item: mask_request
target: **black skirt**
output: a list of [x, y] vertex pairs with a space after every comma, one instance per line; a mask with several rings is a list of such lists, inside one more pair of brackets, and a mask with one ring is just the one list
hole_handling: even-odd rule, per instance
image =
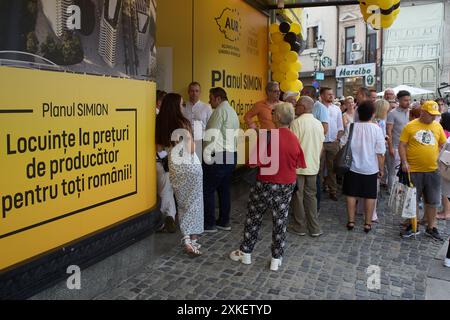
[[364, 175], [350, 171], [344, 175], [343, 188], [343, 194], [347, 196], [354, 197], [358, 197], [368, 199], [377, 199], [377, 180], [378, 174], [368, 175]]

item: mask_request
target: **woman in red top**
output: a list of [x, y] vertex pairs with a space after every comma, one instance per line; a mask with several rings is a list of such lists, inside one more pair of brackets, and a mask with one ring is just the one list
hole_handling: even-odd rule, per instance
[[[289, 103], [282, 103], [275, 106], [273, 118], [278, 129], [271, 129], [269, 144], [265, 138], [261, 138], [259, 146], [267, 149], [266, 156], [257, 156], [258, 175], [256, 183], [251, 187], [248, 204], [248, 211], [244, 231], [244, 238], [239, 249], [230, 253], [230, 258], [234, 261], [239, 261], [245, 264], [251, 264], [251, 254], [257, 241], [263, 215], [268, 208], [271, 212], [273, 219], [272, 248], [272, 257], [270, 269], [276, 271], [281, 264], [285, 245], [289, 206], [296, 181], [296, 168], [306, 168], [304, 156], [297, 137], [288, 128], [295, 116], [294, 107]], [[266, 131], [260, 131], [261, 137], [265, 137]]]

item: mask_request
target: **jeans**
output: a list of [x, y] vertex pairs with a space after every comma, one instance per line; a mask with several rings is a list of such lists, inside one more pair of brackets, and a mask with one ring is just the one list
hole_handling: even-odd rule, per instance
[[216, 227], [215, 208], [215, 193], [218, 192], [219, 202], [219, 217], [217, 223], [221, 226], [229, 226], [231, 205], [230, 192], [230, 181], [232, 173], [236, 166], [237, 158], [237, 152], [233, 153], [223, 153], [223, 156], [234, 160], [233, 163], [226, 163], [224, 160], [224, 164], [210, 164], [203, 163], [203, 189], [204, 211], [204, 229], [212, 229]]

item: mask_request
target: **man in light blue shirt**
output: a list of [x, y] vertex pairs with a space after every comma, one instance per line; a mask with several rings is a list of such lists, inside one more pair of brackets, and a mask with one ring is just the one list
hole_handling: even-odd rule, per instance
[[322, 123], [322, 124], [324, 128], [325, 136], [328, 134], [328, 128], [329, 116], [327, 107], [319, 101], [316, 101], [313, 108], [313, 116]]

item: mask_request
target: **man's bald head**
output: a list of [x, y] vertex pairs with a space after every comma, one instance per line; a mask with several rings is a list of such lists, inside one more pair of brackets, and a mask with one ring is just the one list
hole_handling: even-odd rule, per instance
[[302, 104], [305, 109], [305, 112], [311, 113], [313, 111], [314, 101], [311, 97], [307, 96], [301, 96], [299, 99], [298, 103]]
[[312, 113], [314, 105], [314, 101], [311, 97], [307, 96], [301, 96], [298, 100], [296, 106], [296, 115], [298, 115], [298, 116], [305, 113]]

